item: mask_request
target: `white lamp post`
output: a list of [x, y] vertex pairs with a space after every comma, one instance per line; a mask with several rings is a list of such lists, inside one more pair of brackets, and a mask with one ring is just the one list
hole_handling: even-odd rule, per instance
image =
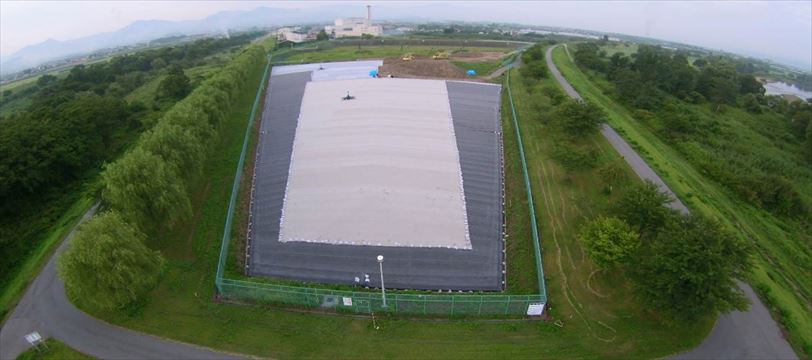
[[377, 256], [377, 260], [379, 263], [381, 280], [381, 284], [382, 298], [383, 302], [382, 307], [385, 308], [387, 307], [385, 291], [384, 279], [383, 272], [382, 264], [384, 259], [383, 255], [379, 255]]

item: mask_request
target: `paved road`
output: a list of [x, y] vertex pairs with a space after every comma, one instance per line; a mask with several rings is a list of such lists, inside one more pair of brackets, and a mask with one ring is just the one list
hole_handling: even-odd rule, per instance
[[[777, 324], [772, 318], [766, 308], [748, 284], [741, 282], [737, 283], [751, 303], [750, 308], [744, 312], [736, 311], [720, 316], [710, 334], [697, 348], [675, 356], [674, 359], [797, 359], [797, 356], [783, 336]], [[660, 178], [630, 146], [607, 124], [603, 124], [602, 133], [613, 146], [624, 158], [640, 178], [654, 181], [661, 190], [673, 196], [676, 200], [668, 205], [683, 213], [689, 213], [688, 208], [680, 201]], [[552, 60], [553, 46], [548, 49], [546, 55], [547, 64], [551, 72], [570, 97], [581, 100], [582, 98], [560, 73]]]
[[[682, 203], [676, 195], [641, 157], [612, 127], [604, 123], [601, 129], [603, 135], [625, 160], [640, 178], [655, 183], [661, 191], [671, 196], [674, 200], [668, 204], [669, 207], [685, 214], [689, 212], [688, 208]], [[552, 50], [557, 46], [549, 47], [546, 53], [546, 60], [548, 67], [553, 75], [569, 96], [575, 99], [583, 100], [581, 96], [577, 92], [564, 78], [553, 62], [552, 57]]]
[[[55, 265], [56, 255], [64, 251], [75, 231], [71, 231], [49, 261], [44, 269], [30, 286], [12, 314], [0, 330], [0, 359], [13, 359], [29, 347], [22, 336], [36, 330], [44, 337], [54, 338], [85, 354], [104, 359], [216, 359], [237, 358], [233, 355], [214, 352], [206, 349], [147, 335], [108, 324], [83, 313], [71, 304], [66, 297], [64, 285], [57, 275]], [[96, 204], [83, 217], [82, 222], [90, 218], [96, 211]]]

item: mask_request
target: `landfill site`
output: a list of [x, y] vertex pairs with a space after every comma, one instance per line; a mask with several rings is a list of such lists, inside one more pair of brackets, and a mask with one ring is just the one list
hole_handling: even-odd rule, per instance
[[500, 120], [501, 86], [489, 83], [434, 79], [393, 78], [377, 75], [383, 60], [276, 66], [272, 69], [261, 121], [252, 181], [245, 270], [251, 276], [316, 283], [380, 287], [379, 255], [383, 255], [386, 288], [429, 290], [478, 291], [502, 291], [505, 285], [504, 224], [504, 170]]

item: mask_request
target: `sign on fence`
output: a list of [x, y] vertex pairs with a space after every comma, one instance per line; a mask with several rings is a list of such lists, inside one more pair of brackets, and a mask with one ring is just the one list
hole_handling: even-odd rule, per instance
[[541, 316], [543, 313], [545, 307], [545, 303], [530, 303], [527, 310], [527, 315], [530, 316]]

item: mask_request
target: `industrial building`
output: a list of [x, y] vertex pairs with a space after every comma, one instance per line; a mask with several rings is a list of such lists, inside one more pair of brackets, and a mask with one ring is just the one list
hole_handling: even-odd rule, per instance
[[383, 29], [381, 25], [373, 25], [371, 17], [371, 6], [367, 4], [367, 14], [366, 18], [357, 17], [351, 18], [341, 18], [335, 19], [334, 26], [325, 26], [325, 32], [336, 38], [351, 37], [360, 37], [365, 34], [375, 36], [381, 36], [383, 33]]

